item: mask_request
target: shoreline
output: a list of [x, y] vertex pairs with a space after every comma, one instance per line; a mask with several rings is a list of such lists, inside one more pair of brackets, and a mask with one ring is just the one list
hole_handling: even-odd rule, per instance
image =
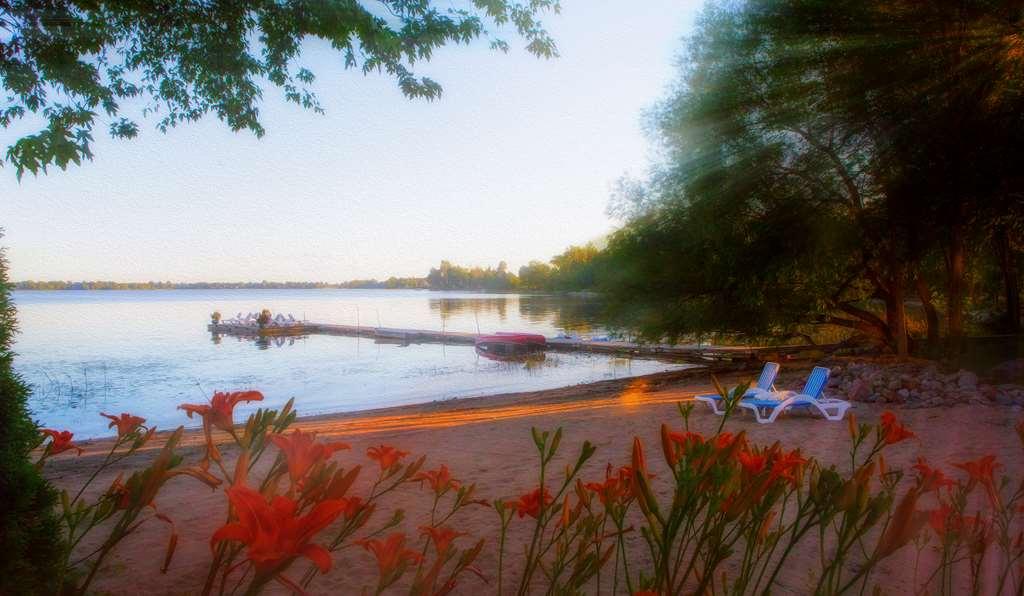
[[[481, 498], [506, 500], [536, 485], [536, 453], [530, 442], [531, 427], [547, 430], [564, 429], [563, 447], [553, 465], [565, 466], [586, 439], [599, 449], [582, 470], [585, 481], [602, 478], [606, 464], [627, 464], [633, 437], [638, 437], [649, 450], [658, 451], [660, 425], [683, 426], [676, 404], [712, 390], [708, 369], [691, 369], [540, 391], [506, 394], [364, 411], [357, 413], [301, 417], [290, 427], [315, 432], [325, 441], [343, 441], [352, 447], [334, 456], [341, 466], [359, 465], [375, 467], [365, 456], [367, 448], [385, 443], [410, 452], [409, 461], [425, 455], [427, 469], [445, 463], [457, 479], [476, 484]], [[168, 531], [156, 525], [129, 538], [106, 562], [94, 587], [99, 593], [132, 594], [132, 586], [147, 585], [152, 594], [193, 593], [199, 589], [186, 578], [203, 578], [210, 554], [209, 537], [223, 522], [227, 504], [222, 490], [211, 490], [187, 477], [170, 480], [155, 501], [160, 512], [172, 518], [180, 538], [169, 575], [160, 575], [158, 556], [166, 546]], [[1024, 469], [1024, 458], [1012, 427], [1021, 415], [1019, 408], [985, 407], [982, 414], [973, 406], [957, 405], [952, 407], [898, 410], [898, 418], [917, 434], [916, 438], [886, 451], [889, 467], [909, 470], [919, 455], [955, 474], [949, 464], [991, 454], [997, 457], [1003, 472], [1016, 476]], [[776, 442], [818, 459], [822, 465], [849, 466], [847, 424], [793, 414], [770, 424], [756, 424], [749, 415], [730, 418], [724, 430], [731, 432], [745, 431], [750, 441], [764, 446]], [[310, 593], [345, 593], [375, 580], [373, 558], [361, 548], [337, 554], [333, 571], [314, 582]], [[47, 465], [45, 476], [59, 488], [78, 488], [110, 445], [110, 438], [83, 443], [84, 455], [57, 457]], [[386, 510], [404, 509], [406, 518], [398, 529], [413, 535], [430, 515], [429, 500], [418, 483], [401, 487], [386, 503]], [[96, 497], [120, 474], [129, 474], [148, 463], [167, 437], [165, 430], [141, 451], [106, 470], [85, 494]], [[807, 593], [805, 569], [817, 563], [818, 551], [803, 544], [793, 555], [792, 572], [784, 572], [775, 587], [779, 594]], [[901, 572], [914, 562], [912, 548], [884, 562], [875, 577], [895, 593], [912, 590], [911, 579]], [[495, 512], [486, 508], [473, 508], [458, 520], [457, 529], [491, 542], [495, 535]], [[186, 430], [179, 451], [186, 465], [197, 464], [203, 453], [201, 429]], [[698, 403], [690, 419], [690, 430], [712, 435], [723, 420]], [[856, 403], [852, 411], [859, 422], [874, 423], [886, 408], [883, 404]], [[478, 559], [480, 571], [493, 582], [497, 562], [492, 544]], [[454, 593], [470, 594], [495, 587], [467, 578]], [[780, 375], [780, 387], [798, 383], [806, 373], [794, 366]], [[757, 373], [747, 371], [720, 373], [722, 385], [731, 386]], [[513, 525], [513, 545], [525, 540], [521, 523]], [[224, 464], [232, 470], [236, 450], [223, 449]], [[367, 490], [369, 478], [360, 477], [354, 489], [358, 495]], [[222, 443], [226, 436], [215, 430], [216, 439]], [[667, 474], [660, 466], [655, 475]]]
[[[397, 430], [415, 425], [416, 416], [448, 417], [462, 413], [501, 408], [560, 404], [575, 401], [582, 401], [612, 392], [619, 392], [639, 383], [654, 390], [706, 375], [705, 384], [710, 387], [710, 374], [719, 374], [723, 379], [735, 376], [742, 376], [742, 372], [715, 372], [709, 367], [694, 366], [690, 368], [584, 383], [531, 391], [513, 392], [441, 399], [421, 403], [390, 406], [362, 410], [321, 413], [302, 415], [301, 398], [296, 399], [294, 407], [299, 415], [293, 425], [321, 427], [328, 423], [358, 430], [359, 434]], [[75, 441], [85, 451], [83, 458], [95, 451], [106, 452], [116, 435], [110, 434]], [[185, 428], [181, 446], [189, 446], [202, 439], [202, 428], [197, 425], [181, 424]], [[177, 426], [159, 429], [155, 436], [157, 442], [175, 430]], [[369, 422], [386, 423], [392, 421], [391, 425], [368, 429]], [[183, 421], [195, 422], [186, 418], [182, 412]], [[245, 422], [236, 418], [236, 424]]]

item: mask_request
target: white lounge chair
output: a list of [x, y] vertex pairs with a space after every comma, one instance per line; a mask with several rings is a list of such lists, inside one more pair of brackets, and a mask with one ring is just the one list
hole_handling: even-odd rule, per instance
[[[780, 365], [774, 362], [766, 362], [756, 385], [745, 392], [743, 398], [747, 398], [760, 397], [775, 391], [774, 383], [779, 371]], [[714, 413], [718, 415], [723, 415], [726, 413], [724, 407], [718, 407], [723, 404], [721, 396], [717, 394], [698, 395], [694, 399], [707, 403]]]
[[812, 370], [802, 391], [798, 393], [790, 391], [775, 392], [741, 400], [738, 405], [753, 412], [758, 423], [773, 423], [781, 413], [792, 408], [816, 408], [827, 420], [836, 421], [841, 420], [851, 405], [848, 401], [824, 397], [823, 393], [830, 375], [830, 368], [817, 366]]

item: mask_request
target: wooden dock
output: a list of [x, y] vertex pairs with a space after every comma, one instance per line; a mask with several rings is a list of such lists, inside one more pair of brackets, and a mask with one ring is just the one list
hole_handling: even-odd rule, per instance
[[[760, 347], [746, 347], [680, 345], [560, 338], [548, 338], [546, 346], [548, 350], [571, 352], [590, 352], [629, 357], [645, 357], [701, 364], [729, 364], [740, 365], [760, 363], [766, 360], [815, 360], [843, 346], [839, 344], [819, 345], [795, 345]], [[478, 335], [474, 333], [328, 324], [305, 322], [287, 326], [259, 328], [222, 322], [208, 325], [208, 330], [215, 334], [257, 337], [262, 336], [284, 336], [331, 335], [368, 338], [380, 343], [410, 344], [431, 343], [462, 345], [473, 345]]]

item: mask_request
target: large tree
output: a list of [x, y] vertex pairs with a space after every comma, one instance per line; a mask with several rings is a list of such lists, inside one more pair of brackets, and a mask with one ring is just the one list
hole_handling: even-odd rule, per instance
[[[40, 127], [8, 145], [5, 160], [15, 167], [19, 178], [25, 171], [36, 173], [52, 164], [62, 168], [90, 157], [94, 127], [104, 122], [113, 137], [130, 138], [138, 133], [137, 115], [154, 115], [161, 131], [212, 113], [234, 130], [248, 130], [259, 136], [265, 132], [259, 121], [259, 107], [264, 86], [279, 87], [289, 101], [318, 111], [322, 108], [308, 87], [315, 75], [300, 64], [303, 40], [314, 38], [329, 41], [346, 67], [393, 76], [406, 96], [432, 99], [441, 95], [441, 84], [412, 70], [443, 45], [466, 43], [485, 35], [494, 49], [508, 50], [508, 42], [489, 32], [488, 27], [512, 31], [523, 37], [528, 51], [543, 58], [556, 55], [556, 46], [537, 18], [543, 11], [559, 9], [558, 0], [477, 0], [455, 3], [420, 0], [259, 0], [237, 1], [167, 0], [0, 0], [0, 78], [5, 96], [0, 107], [0, 127], [7, 128], [24, 119]], [[130, 107], [142, 106], [137, 114]]]
[[927, 314], [929, 337], [937, 337], [939, 325], [932, 279], [942, 279], [938, 294], [945, 302], [949, 335], [963, 335], [964, 288], [970, 240], [1020, 195], [1018, 167], [1024, 135], [1021, 94], [1022, 51], [1020, 2], [855, 2], [752, 0], [707, 9], [684, 56], [678, 89], [654, 111], [653, 120], [666, 158], [646, 185], [628, 187], [635, 203], [625, 228], [612, 239], [607, 287], [616, 305], [652, 335], [703, 332], [788, 334], [811, 322], [854, 328], [905, 354], [909, 346], [905, 306], [912, 287]]

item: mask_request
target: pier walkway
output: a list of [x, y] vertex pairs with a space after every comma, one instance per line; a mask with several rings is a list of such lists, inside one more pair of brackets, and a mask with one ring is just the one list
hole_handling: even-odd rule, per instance
[[[791, 360], [816, 359], [841, 347], [841, 344], [817, 345], [791, 345], [762, 347], [677, 345], [620, 341], [606, 341], [570, 338], [547, 338], [547, 350], [588, 352], [614, 355], [647, 357], [702, 364], [747, 364], [769, 360]], [[208, 325], [208, 330], [215, 334], [249, 336], [282, 336], [333, 335], [370, 338], [379, 343], [409, 344], [418, 343], [432, 343], [473, 345], [478, 335], [473, 333], [438, 330], [425, 330], [302, 322], [281, 326], [255, 327], [222, 322]]]

